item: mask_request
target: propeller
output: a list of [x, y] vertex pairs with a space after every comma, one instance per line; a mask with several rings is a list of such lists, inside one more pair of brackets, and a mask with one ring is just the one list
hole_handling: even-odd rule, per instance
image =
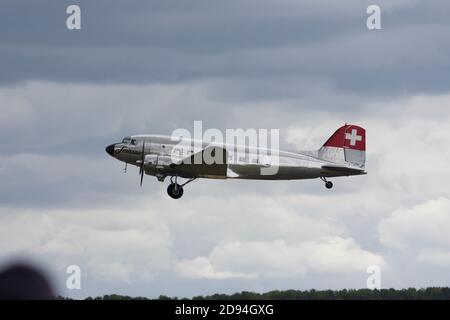
[[142, 153], [142, 157], [141, 161], [139, 175], [140, 173], [140, 186], [142, 187], [143, 180], [144, 174], [144, 170], [145, 152], [145, 140], [143, 140]]

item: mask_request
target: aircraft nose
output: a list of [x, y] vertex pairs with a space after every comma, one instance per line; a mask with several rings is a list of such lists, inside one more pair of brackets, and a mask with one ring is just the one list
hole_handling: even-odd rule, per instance
[[108, 146], [107, 146], [105, 150], [106, 150], [106, 151], [110, 156], [114, 156], [114, 149], [115, 145], [113, 144]]

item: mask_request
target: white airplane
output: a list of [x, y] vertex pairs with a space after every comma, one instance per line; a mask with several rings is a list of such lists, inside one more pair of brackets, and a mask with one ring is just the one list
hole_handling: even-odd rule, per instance
[[[333, 188], [333, 183], [326, 179], [331, 177], [348, 176], [365, 174], [365, 160], [366, 138], [365, 129], [359, 126], [346, 124], [337, 130], [325, 143], [322, 147], [314, 151], [300, 151], [296, 152], [268, 149], [231, 144], [218, 144], [179, 137], [156, 135], [136, 135], [125, 137], [122, 142], [109, 145], [105, 150], [108, 154], [121, 161], [125, 162], [125, 172], [127, 164], [138, 165], [142, 184], [144, 174], [156, 176], [161, 183], [168, 175], [171, 182], [167, 189], [169, 196], [178, 200], [183, 194], [183, 186], [198, 178], [281, 180], [306, 179], [320, 178], [328, 189]], [[178, 183], [178, 177], [189, 179], [183, 183]], [[264, 173], [264, 169], [270, 173]]]

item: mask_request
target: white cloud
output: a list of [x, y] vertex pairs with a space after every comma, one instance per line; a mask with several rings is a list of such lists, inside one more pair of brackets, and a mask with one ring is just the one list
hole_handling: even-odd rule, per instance
[[362, 249], [351, 238], [328, 237], [316, 240], [290, 244], [283, 240], [267, 241], [250, 241], [244, 242], [240, 241], [226, 242], [215, 247], [208, 257], [199, 257], [189, 260], [185, 260], [178, 263], [178, 269], [180, 274], [185, 277], [206, 278], [259, 277], [294, 277], [303, 276], [310, 273], [339, 274], [357, 272], [365, 272], [368, 266], [373, 265], [385, 267], [386, 263], [381, 256]]
[[91, 281], [103, 280], [108, 281], [121, 281], [132, 282], [153, 277], [158, 272], [170, 270], [174, 258], [171, 251], [171, 238], [169, 229], [152, 212], [144, 214], [140, 211], [123, 209], [73, 210], [44, 209], [38, 210], [26, 210], [1, 208], [0, 212], [2, 219], [0, 230], [2, 237], [0, 244], [0, 258], [6, 258], [13, 255], [24, 256], [29, 256], [45, 261], [52, 261], [52, 267], [56, 269], [62, 269], [71, 264], [79, 265]]
[[429, 201], [423, 204], [417, 205], [410, 208], [404, 208], [396, 210], [387, 218], [381, 221], [379, 228], [381, 242], [385, 245], [393, 248], [406, 250], [414, 248], [418, 245], [425, 245], [450, 247], [450, 235], [447, 231], [447, 228], [450, 224], [450, 200], [446, 198], [441, 198]]
[[184, 260], [177, 263], [177, 271], [182, 277], [193, 278], [221, 279], [234, 278], [254, 278], [255, 274], [238, 273], [227, 271], [217, 271], [213, 266], [208, 258], [202, 257], [198, 257], [191, 260]]
[[[13, 255], [31, 255], [51, 262], [53, 268], [61, 269], [70, 264], [79, 264], [90, 282], [102, 281], [121, 283], [152, 282], [163, 274], [178, 271], [179, 276], [187, 278], [223, 279], [228, 278], [252, 279], [261, 276], [290, 276], [297, 277], [310, 272], [334, 273], [347, 272], [361, 272], [368, 264], [384, 263], [382, 257], [360, 248], [354, 240], [346, 236], [347, 230], [333, 219], [325, 217], [327, 212], [316, 212], [319, 206], [326, 207], [319, 196], [278, 196], [262, 198], [250, 195], [236, 197], [233, 202], [211, 196], [187, 198], [177, 202], [167, 198], [163, 189], [144, 200], [138, 198], [130, 199], [124, 196], [122, 203], [114, 201], [114, 206], [103, 205], [100, 209], [32, 209], [3, 208], [0, 212], [3, 218], [0, 233], [4, 240], [0, 245], [1, 259]], [[206, 181], [206, 185], [195, 185], [214, 193], [222, 188], [208, 186]], [[202, 252], [211, 252], [208, 257], [201, 256]], [[233, 259], [247, 261], [234, 264]], [[206, 193], [198, 190], [189, 190], [194, 193]], [[227, 268], [230, 263], [238, 269]], [[276, 252], [274, 257], [270, 258], [270, 252]]]
[[[220, 199], [216, 196], [225, 186], [222, 184], [234, 183], [227, 192], [234, 193], [235, 188], [246, 188], [237, 185], [243, 181], [226, 182], [222, 181], [209, 181], [205, 180], [204, 183], [196, 183], [195, 187], [190, 185], [187, 189], [187, 197], [181, 202], [162, 203], [156, 208], [168, 212], [166, 218], [174, 228], [181, 227], [185, 230], [194, 230], [198, 233], [205, 234], [216, 243], [224, 239], [275, 239], [280, 238], [297, 240], [309, 240], [325, 235], [346, 235], [346, 228], [330, 217], [326, 217], [326, 213], [318, 212], [317, 207], [321, 206], [325, 207], [320, 197], [303, 195], [287, 196], [272, 193], [272, 197], [263, 197], [251, 194], [245, 196], [235, 195], [230, 200], [227, 195]], [[190, 199], [189, 194], [198, 194]]]
[[[328, 137], [341, 125], [345, 122], [359, 124], [367, 129], [367, 159], [366, 168], [369, 174], [364, 177], [364, 195], [369, 194], [367, 188], [379, 198], [384, 196], [391, 204], [390, 211], [398, 207], [398, 203], [424, 201], [441, 196], [447, 196], [446, 180], [441, 177], [450, 177], [450, 169], [446, 160], [450, 158], [450, 150], [447, 146], [450, 140], [450, 132], [447, 125], [450, 121], [450, 114], [447, 107], [450, 103], [450, 95], [416, 96], [391, 100], [387, 102], [366, 101], [365, 105], [370, 111], [352, 116], [345, 114], [337, 113], [335, 120], [327, 119], [314, 123], [307, 119], [300, 120], [287, 128], [287, 140], [301, 150], [319, 148]], [[390, 110], [387, 113], [377, 110]]]
[[433, 250], [424, 250], [418, 253], [417, 258], [419, 262], [422, 262], [436, 266], [442, 267], [446, 267], [450, 266], [450, 250], [448, 251], [444, 251], [432, 249]]
[[381, 243], [390, 248], [414, 253], [420, 262], [429, 262], [435, 264], [450, 264], [450, 235], [447, 228], [450, 224], [450, 200], [447, 198], [440, 198], [425, 203], [408, 208], [403, 208], [393, 211], [391, 215], [380, 222], [379, 228], [379, 235]]

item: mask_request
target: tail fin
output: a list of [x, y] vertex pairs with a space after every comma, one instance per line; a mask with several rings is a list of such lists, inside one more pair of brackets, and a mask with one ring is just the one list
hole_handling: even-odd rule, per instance
[[325, 160], [337, 163], [348, 164], [356, 166], [360, 168], [364, 168], [365, 164], [366, 136], [365, 129], [359, 126], [346, 124], [337, 130], [325, 143], [319, 150], [318, 153], [319, 157]]

